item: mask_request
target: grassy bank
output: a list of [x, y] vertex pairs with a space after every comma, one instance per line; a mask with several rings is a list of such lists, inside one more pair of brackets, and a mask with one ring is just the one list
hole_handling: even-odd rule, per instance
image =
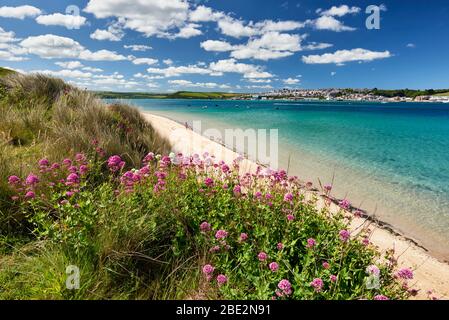
[[[350, 205], [345, 201], [341, 202], [342, 211], [331, 215], [328, 209], [316, 210], [316, 199], [305, 199], [304, 188], [296, 177], [288, 177], [284, 171], [259, 170], [255, 175], [239, 173], [239, 159], [228, 165], [207, 154], [199, 156], [168, 155], [170, 147], [141, 117], [137, 111], [125, 105], [106, 106], [89, 93], [71, 87], [59, 80], [36, 75], [32, 76], [12, 75], [0, 80], [2, 91], [0, 110], [4, 116], [0, 121], [1, 156], [0, 181], [1, 220], [0, 247], [0, 299], [343, 299], [403, 299], [415, 293], [408, 285], [414, 274], [410, 269], [397, 269], [393, 251], [382, 257], [370, 242], [366, 230], [348, 232], [348, 224], [353, 217], [343, 209]], [[75, 266], [80, 272], [80, 287], [76, 290], [66, 289], [67, 266]], [[327, 185], [323, 192], [330, 192], [331, 187]]]

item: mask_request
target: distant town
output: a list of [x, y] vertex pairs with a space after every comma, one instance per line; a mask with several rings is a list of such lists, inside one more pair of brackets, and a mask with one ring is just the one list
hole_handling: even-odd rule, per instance
[[449, 90], [411, 90], [407, 89], [399, 90], [358, 89], [282, 89], [263, 93], [252, 94], [248, 94], [240, 96], [236, 96], [231, 98], [237, 100], [243, 99], [252, 100], [276, 100], [280, 99], [291, 100], [318, 100], [341, 101], [361, 101], [384, 102], [432, 102], [449, 103]]

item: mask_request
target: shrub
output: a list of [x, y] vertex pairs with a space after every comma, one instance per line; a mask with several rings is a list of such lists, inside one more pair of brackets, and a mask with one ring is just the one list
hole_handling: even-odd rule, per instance
[[[75, 261], [82, 265], [89, 280], [74, 298], [113, 297], [139, 299], [144, 298], [275, 299], [374, 299], [379, 296], [394, 299], [406, 298], [407, 292], [403, 287], [405, 281], [395, 277], [393, 259], [379, 257], [374, 247], [366, 243], [362, 234], [348, 236], [348, 220], [343, 211], [332, 216], [326, 208], [320, 211], [316, 209], [316, 199], [308, 199], [297, 178], [287, 176], [284, 171], [274, 172], [259, 170], [254, 174], [239, 175], [239, 162], [235, 161], [231, 168], [210, 158], [188, 157], [173, 154], [163, 157], [149, 154], [136, 169], [127, 170], [120, 155], [104, 161], [80, 155], [55, 170], [40, 166], [41, 173], [36, 176], [10, 178], [18, 208], [33, 225], [33, 235], [62, 257], [62, 261]], [[0, 287], [11, 280], [11, 268], [0, 271]], [[380, 276], [379, 286], [369, 287], [367, 281], [373, 273]], [[66, 297], [62, 287], [52, 295], [57, 298]], [[35, 278], [36, 286], [43, 289], [41, 280]], [[89, 168], [82, 174], [80, 169], [83, 164]]]

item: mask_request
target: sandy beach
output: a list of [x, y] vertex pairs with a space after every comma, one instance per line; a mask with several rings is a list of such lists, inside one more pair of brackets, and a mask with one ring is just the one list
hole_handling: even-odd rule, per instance
[[[432, 290], [432, 295], [440, 299], [449, 299], [449, 264], [440, 261], [428, 254], [427, 250], [417, 245], [412, 241], [394, 230], [391, 226], [362, 217], [363, 218], [354, 218], [351, 224], [352, 230], [359, 230], [364, 226], [368, 226], [371, 231], [370, 241], [379, 248], [377, 249], [382, 253], [394, 248], [399, 267], [409, 267], [413, 268], [415, 276], [412, 284], [419, 292], [415, 299], [427, 299], [429, 290]], [[146, 112], [142, 112], [144, 116], [154, 127], [160, 134], [168, 139], [172, 145], [174, 152], [181, 152], [186, 155], [207, 152], [218, 159], [229, 163], [239, 156], [238, 154], [218, 143], [210, 140], [172, 120]], [[255, 171], [257, 167], [256, 163], [245, 159], [241, 166], [241, 170], [248, 171]], [[325, 199], [321, 196], [317, 206], [325, 206]], [[331, 211], [335, 211], [339, 209], [336, 204], [331, 204]]]

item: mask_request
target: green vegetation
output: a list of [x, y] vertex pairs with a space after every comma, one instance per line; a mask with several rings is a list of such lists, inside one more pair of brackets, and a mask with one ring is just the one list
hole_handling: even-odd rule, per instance
[[94, 92], [98, 97], [104, 99], [226, 99], [239, 96], [242, 94], [229, 93], [211, 92], [198, 92], [180, 91], [173, 93], [168, 94], [152, 93], [138, 93], [132, 92], [128, 93], [124, 92]]
[[436, 94], [436, 96], [443, 96], [444, 97], [449, 96], [449, 90], [448, 92], [440, 93]]
[[371, 92], [372, 94], [387, 97], [404, 97], [415, 98], [419, 96], [438, 95], [439, 94], [448, 92], [448, 89], [444, 89], [434, 90], [435, 89], [421, 90], [402, 89], [396, 90], [383, 90], [375, 88]]
[[[159, 156], [170, 151], [167, 142], [156, 134], [135, 109], [119, 104], [108, 107], [89, 93], [74, 88], [59, 80], [38, 75], [32, 76], [10, 75], [0, 80], [3, 93], [0, 102], [0, 148], [0, 299], [378, 299], [401, 299], [410, 296], [405, 283], [414, 276], [409, 268], [397, 271], [393, 251], [381, 256], [369, 242], [369, 233], [364, 228], [349, 234], [348, 225], [354, 215], [343, 210], [333, 215], [326, 206], [321, 211], [316, 208], [317, 197], [306, 198], [305, 189], [297, 179], [289, 177], [284, 171], [261, 172], [257, 175], [240, 174], [240, 161], [236, 160], [231, 166], [215, 162], [209, 155], [189, 157], [179, 155]], [[66, 289], [67, 266], [76, 266], [80, 272], [80, 287], [76, 290]], [[377, 280], [379, 285], [367, 286], [367, 280]], [[344, 208], [351, 207], [345, 199], [340, 205]], [[330, 189], [327, 185], [325, 193], [329, 196]]]
[[0, 67], [0, 77], [1, 77], [11, 74], [15, 73], [15, 71], [8, 69]]

